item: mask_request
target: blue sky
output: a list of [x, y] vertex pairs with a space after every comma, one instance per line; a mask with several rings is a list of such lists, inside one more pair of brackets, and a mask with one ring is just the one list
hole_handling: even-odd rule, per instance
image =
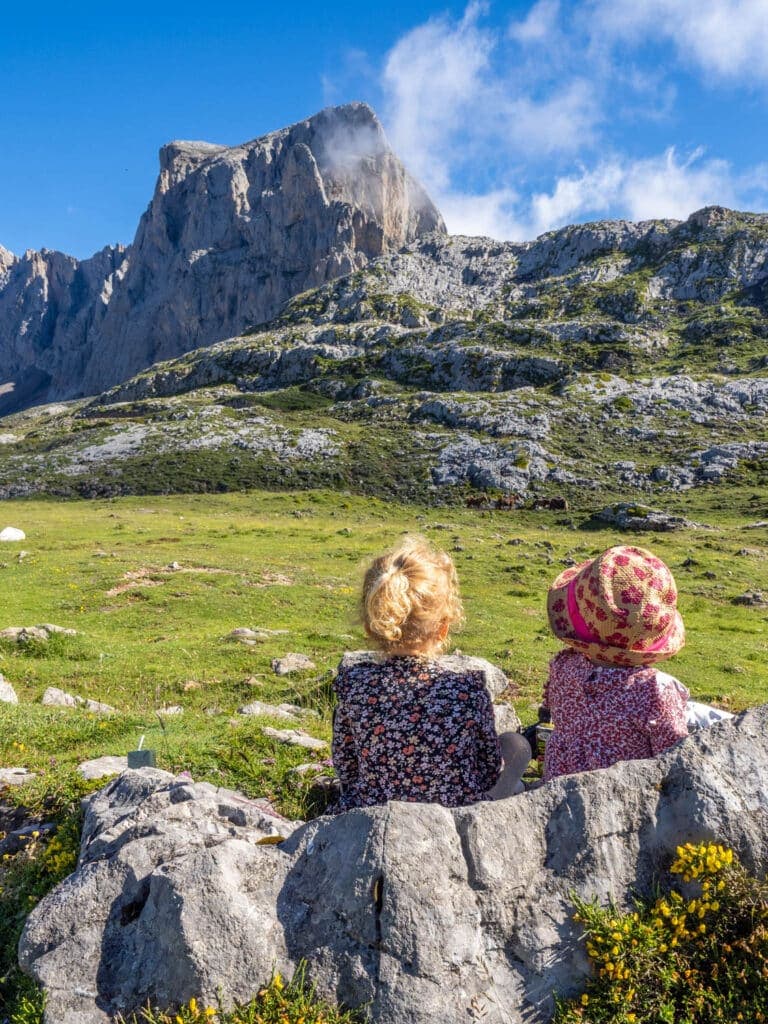
[[328, 104], [363, 98], [377, 110], [396, 151], [430, 191], [453, 231], [521, 240], [562, 224], [607, 217], [683, 216], [710, 203], [760, 210], [768, 209], [768, 0], [541, 0], [530, 2], [360, 4], [356, 3], [212, 3], [56, 4], [43, 0], [34, 6], [4, 4], [0, 49], [0, 244], [20, 254], [25, 248], [58, 248], [82, 258], [114, 241], [129, 243], [154, 187], [158, 147], [175, 137], [236, 144], [310, 115]]

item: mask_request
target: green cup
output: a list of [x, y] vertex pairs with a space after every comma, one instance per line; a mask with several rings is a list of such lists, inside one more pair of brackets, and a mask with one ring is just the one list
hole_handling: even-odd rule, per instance
[[150, 749], [142, 749], [138, 750], [133, 750], [128, 752], [127, 757], [128, 768], [135, 769], [146, 767], [154, 767], [156, 763], [155, 756], [155, 751]]

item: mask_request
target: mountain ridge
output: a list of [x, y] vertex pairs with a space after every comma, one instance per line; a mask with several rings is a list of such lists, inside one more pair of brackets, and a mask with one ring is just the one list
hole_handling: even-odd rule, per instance
[[368, 259], [399, 246], [426, 230], [444, 230], [442, 219], [423, 190], [392, 153], [376, 115], [365, 104], [347, 104], [234, 147], [176, 141], [162, 147], [156, 192], [140, 221], [132, 246], [109, 248], [83, 261], [50, 250], [2, 260], [0, 284], [0, 350], [3, 366], [0, 382], [0, 412], [39, 402], [94, 393], [156, 361], [237, 333], [247, 326], [270, 319], [292, 294], [364, 265]]
[[[391, 152], [373, 112], [353, 104], [234, 148], [176, 141], [163, 148], [156, 194], [132, 249], [106, 249], [79, 265], [58, 253], [28, 254], [29, 287], [11, 311], [32, 324], [13, 341], [22, 347], [34, 333], [39, 359], [26, 367], [27, 390], [8, 391], [5, 405], [28, 408], [0, 420], [0, 498], [40, 493], [84, 496], [193, 490], [325, 486], [393, 497], [444, 502], [478, 489], [524, 500], [555, 495], [648, 496], [713, 484], [768, 483], [768, 215], [707, 207], [681, 220], [604, 221], [568, 226], [521, 243], [447, 235], [439, 215]], [[164, 260], [174, 286], [165, 304], [148, 269]], [[0, 277], [0, 323], [14, 293], [7, 282], [19, 269], [18, 261]], [[116, 320], [121, 328], [103, 348], [88, 346]], [[86, 341], [69, 352], [55, 332], [61, 328]], [[79, 386], [53, 387], [74, 366]], [[64, 396], [65, 404], [32, 404]]]

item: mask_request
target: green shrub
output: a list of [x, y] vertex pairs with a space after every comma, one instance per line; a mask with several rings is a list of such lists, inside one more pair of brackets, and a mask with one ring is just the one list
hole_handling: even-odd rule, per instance
[[47, 819], [57, 822], [56, 832], [49, 838], [31, 826], [19, 853], [4, 855], [0, 865], [0, 1020], [6, 1020], [11, 1024], [39, 1024], [42, 1020], [43, 996], [34, 983], [20, 972], [17, 962], [17, 947], [26, 916], [53, 887], [74, 870], [78, 856], [82, 818], [79, 797], [94, 786], [76, 778], [70, 785], [47, 795], [44, 802], [35, 812], [45, 810]]
[[621, 914], [615, 908], [577, 901], [576, 921], [584, 925], [587, 952], [594, 967], [594, 976], [581, 996], [558, 1005], [556, 1024], [735, 1024], [738, 1020], [757, 1024], [768, 1020], [768, 884], [750, 876], [735, 859], [732, 851], [714, 843], [687, 844], [677, 848], [677, 858], [671, 869], [695, 895], [688, 895], [674, 890], [649, 904], [638, 902], [634, 912]]
[[147, 1009], [132, 1018], [128, 1024], [242, 1024], [355, 1024], [363, 1019], [359, 1014], [339, 1009], [318, 998], [312, 985], [307, 981], [305, 964], [301, 963], [291, 981], [286, 983], [279, 972], [275, 972], [270, 980], [249, 1003], [237, 1006], [230, 1012], [211, 1006], [203, 1006], [194, 998], [176, 1011], [162, 1012]]

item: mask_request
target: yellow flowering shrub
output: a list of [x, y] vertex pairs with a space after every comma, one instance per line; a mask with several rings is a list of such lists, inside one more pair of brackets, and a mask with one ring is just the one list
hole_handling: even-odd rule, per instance
[[7, 1021], [11, 1024], [41, 1024], [44, 1000], [41, 992], [30, 979], [21, 974], [17, 962], [18, 941], [26, 916], [47, 892], [75, 869], [79, 849], [81, 814], [79, 803], [66, 805], [59, 811], [56, 831], [51, 837], [32, 827], [24, 836], [19, 852], [5, 855], [0, 863], [0, 1021]]
[[225, 1011], [192, 998], [188, 1003], [172, 1012], [160, 1012], [147, 1009], [131, 1019], [130, 1024], [234, 1024], [354, 1024], [361, 1019], [359, 1015], [336, 1008], [317, 998], [314, 987], [307, 982], [305, 964], [300, 964], [291, 981], [287, 983], [279, 972], [275, 972], [269, 982], [259, 990], [256, 997], [248, 1004], [237, 1006], [232, 1011]]
[[739, 1021], [757, 1024], [768, 1021], [768, 884], [748, 875], [731, 850], [711, 842], [679, 846], [670, 871], [685, 883], [687, 895], [675, 889], [651, 903], [638, 902], [634, 911], [622, 915], [615, 908], [577, 901], [574, 920], [583, 925], [586, 950], [594, 969], [594, 976], [581, 996], [558, 1005], [556, 1024], [734, 1024]]

